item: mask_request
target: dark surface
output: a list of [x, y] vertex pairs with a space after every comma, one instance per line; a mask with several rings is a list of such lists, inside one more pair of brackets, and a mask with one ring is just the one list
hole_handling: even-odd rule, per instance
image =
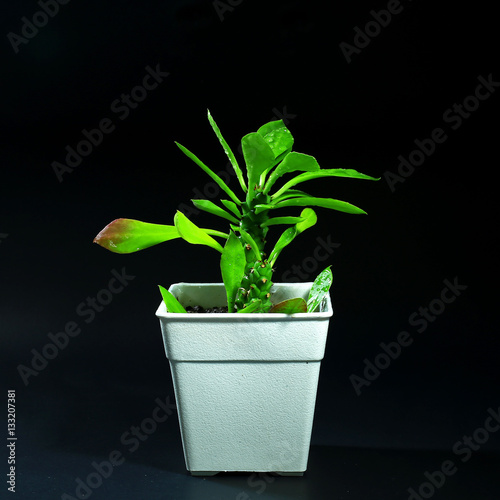
[[[76, 495], [77, 478], [85, 478], [115, 450], [126, 458], [91, 494], [91, 499], [223, 499], [307, 498], [381, 500], [410, 498], [409, 487], [418, 488], [449, 459], [458, 469], [435, 492], [423, 489], [422, 494], [449, 500], [499, 499], [500, 431], [483, 432], [487, 418], [500, 407], [500, 346], [497, 321], [498, 135], [499, 96], [496, 84], [475, 110], [460, 116], [454, 106], [469, 103], [481, 81], [498, 82], [497, 22], [489, 4], [441, 6], [425, 1], [402, 2], [403, 10], [348, 63], [339, 44], [353, 42], [356, 27], [363, 28], [387, 3], [358, 2], [236, 1], [220, 18], [212, 1], [91, 1], [62, 4], [57, 14], [16, 52], [7, 34], [20, 34], [24, 16], [30, 20], [41, 7], [34, 1], [3, 5], [0, 26], [2, 53], [0, 145], [0, 364], [6, 388], [16, 389], [17, 443], [17, 498], [57, 499]], [[341, 179], [310, 181], [307, 192], [353, 202], [370, 213], [363, 217], [318, 210], [319, 221], [280, 256], [274, 281], [310, 280], [326, 266], [332, 264], [334, 314], [321, 373], [309, 467], [303, 478], [224, 474], [204, 479], [186, 475], [175, 411], [132, 453], [120, 437], [152, 415], [156, 399], [173, 401], [173, 389], [155, 312], [160, 299], [156, 284], [221, 280], [217, 253], [176, 240], [131, 256], [114, 255], [91, 243], [94, 236], [110, 221], [121, 216], [170, 225], [176, 209], [186, 210], [192, 197], [211, 196], [210, 180], [175, 147], [176, 139], [220, 172], [228, 163], [205, 117], [208, 107], [234, 151], [240, 138], [269, 120], [284, 117], [295, 138], [295, 150], [314, 155], [323, 168], [348, 167], [384, 178], [377, 183]], [[74, 147], [107, 117], [115, 127], [72, 171], [56, 176], [52, 162], [65, 162], [66, 146]], [[446, 136], [428, 157], [391, 190], [387, 172], [398, 173], [399, 155], [405, 158], [438, 127]], [[353, 383], [397, 336], [411, 341], [392, 362], [355, 391]], [[65, 330], [79, 333], [35, 374], [20, 376], [56, 334]], [[169, 74], [132, 109], [117, 102], [154, 70]], [[125, 275], [123, 290], [111, 295], [105, 291], [114, 275]], [[218, 225], [210, 215], [191, 216], [202, 227]], [[112, 298], [97, 311], [90, 305], [93, 297]], [[470, 455], [459, 442], [474, 435]], [[430, 306], [437, 314], [420, 312]]]
[[[104, 383], [99, 384], [55, 383], [46, 388], [37, 386], [37, 402], [30, 407], [26, 403], [26, 395], [19, 406], [23, 416], [18, 423], [18, 450], [20, 467], [18, 496], [29, 499], [36, 493], [41, 498], [61, 498], [63, 492], [77, 498], [79, 479], [98, 485], [99, 479], [90, 478], [100, 464], [104, 471], [112, 453], [120, 453], [120, 463], [101, 485], [92, 490], [91, 498], [207, 499], [327, 499], [331, 498], [348, 499], [407, 499], [409, 487], [417, 490], [430, 481], [424, 473], [436, 474], [446, 462], [452, 461], [454, 473], [446, 477], [440, 488], [436, 488], [436, 498], [497, 500], [500, 493], [498, 480], [499, 454], [494, 450], [455, 454], [451, 448], [463, 435], [449, 442], [449, 449], [439, 450], [425, 444], [399, 447], [391, 436], [399, 433], [398, 425], [388, 418], [384, 423], [379, 422], [375, 405], [366, 404], [372, 413], [357, 439], [348, 424], [331, 414], [350, 413], [351, 420], [360, 418], [356, 411], [334, 411], [335, 403], [331, 402], [328, 411], [323, 410], [326, 397], [324, 392], [316, 421], [307, 471], [303, 477], [280, 477], [273, 474], [239, 473], [223, 473], [210, 477], [192, 477], [186, 471], [175, 410], [150, 434], [143, 434], [144, 440], [132, 437], [133, 428], [142, 428], [144, 420], [150, 417], [159, 400], [167, 405], [173, 403], [172, 392], [162, 392], [151, 383], [142, 387], [132, 384]], [[395, 429], [385, 430], [385, 443], [361, 446], [371, 440], [365, 437], [376, 430], [383, 433], [384, 425]], [[348, 399], [335, 392], [332, 397], [345, 405]], [[427, 433], [428, 422], [425, 429], [415, 425], [416, 432]], [[157, 384], [169, 387], [168, 374], [165, 369], [165, 383]], [[462, 433], [471, 435], [475, 429], [471, 427]]]

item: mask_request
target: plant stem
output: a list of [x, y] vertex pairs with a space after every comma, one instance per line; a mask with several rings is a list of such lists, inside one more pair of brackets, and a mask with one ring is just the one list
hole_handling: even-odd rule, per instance
[[[270, 198], [262, 192], [259, 192], [248, 202], [243, 203], [241, 207], [243, 216], [240, 225], [241, 229], [247, 232], [251, 237], [257, 246], [257, 253], [248, 242], [245, 244], [246, 258], [246, 264], [244, 276], [237, 294], [235, 305], [237, 310], [241, 310], [256, 300], [260, 299], [262, 303], [258, 312], [268, 312], [271, 307], [270, 296], [270, 289], [272, 285], [272, 266], [267, 262], [265, 251], [266, 235], [269, 228], [261, 224], [269, 219], [268, 210], [255, 214], [255, 205], [268, 203]], [[256, 260], [257, 255], [260, 257]]]

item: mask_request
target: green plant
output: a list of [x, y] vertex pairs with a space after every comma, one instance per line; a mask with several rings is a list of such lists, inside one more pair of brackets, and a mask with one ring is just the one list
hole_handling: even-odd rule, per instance
[[[189, 150], [176, 142], [181, 151], [194, 162], [217, 183], [228, 199], [220, 199], [220, 206], [207, 199], [191, 200], [196, 208], [229, 221], [229, 232], [200, 228], [178, 210], [174, 217], [174, 225], [151, 224], [131, 219], [116, 219], [105, 227], [93, 241], [115, 253], [131, 253], [176, 238], [182, 238], [192, 244], [206, 245], [221, 253], [221, 272], [226, 291], [229, 312], [313, 312], [331, 285], [331, 270], [326, 268], [315, 281], [309, 300], [293, 299], [273, 307], [270, 300], [273, 269], [280, 254], [297, 236], [317, 222], [317, 216], [311, 206], [326, 208], [353, 214], [367, 214], [364, 210], [344, 201], [328, 198], [318, 198], [296, 189], [297, 185], [310, 180], [325, 177], [345, 177], [357, 179], [379, 180], [352, 169], [321, 169], [315, 158], [309, 155], [292, 151], [294, 139], [282, 120], [272, 121], [260, 127], [257, 131], [245, 135], [241, 141], [242, 151], [246, 167], [246, 179], [234, 155], [209, 112], [208, 119], [232, 166], [244, 195], [244, 199], [239, 198], [226, 182]], [[269, 228], [278, 225], [288, 226], [278, 239], [270, 253], [266, 253], [266, 238]], [[184, 312], [182, 305], [164, 288], [159, 288], [170, 312]], [[271, 216], [275, 210], [289, 207], [304, 207], [299, 215], [283, 215]], [[301, 172], [283, 183], [278, 189], [274, 189], [276, 182], [284, 176], [294, 172]], [[225, 240], [224, 247], [214, 238]]]

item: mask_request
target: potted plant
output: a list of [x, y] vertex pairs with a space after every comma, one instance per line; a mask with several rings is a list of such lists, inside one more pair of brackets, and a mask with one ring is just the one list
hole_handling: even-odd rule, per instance
[[[221, 254], [220, 264], [222, 283], [177, 283], [160, 290], [163, 300], [156, 313], [160, 321], [166, 355], [170, 362], [187, 470], [194, 475], [210, 475], [222, 471], [247, 471], [302, 475], [307, 466], [320, 363], [324, 354], [329, 321], [333, 312], [328, 291], [332, 282], [332, 274], [328, 266], [313, 283], [272, 283], [273, 270], [280, 253], [301, 233], [315, 224], [318, 218], [312, 207], [322, 207], [353, 214], [366, 214], [363, 210], [347, 202], [329, 198], [317, 198], [295, 187], [309, 180], [327, 177], [347, 177], [356, 179], [379, 180], [351, 169], [321, 169], [315, 157], [292, 151], [294, 139], [282, 120], [272, 121], [243, 137], [241, 143], [246, 176], [212, 117], [208, 112], [208, 119], [232, 166], [244, 195], [239, 198], [226, 182], [183, 145], [176, 145], [217, 183], [226, 196], [217, 204], [209, 200], [191, 200], [196, 208], [222, 218], [229, 226], [226, 232], [215, 229], [200, 228], [178, 210], [173, 225], [152, 224], [130, 219], [117, 219], [106, 226], [93, 241], [113, 252], [130, 253], [179, 237], [190, 243], [208, 246]], [[269, 253], [266, 246], [266, 237], [269, 229], [279, 225], [287, 226]], [[276, 210], [290, 207], [303, 207], [299, 215], [274, 215]]]

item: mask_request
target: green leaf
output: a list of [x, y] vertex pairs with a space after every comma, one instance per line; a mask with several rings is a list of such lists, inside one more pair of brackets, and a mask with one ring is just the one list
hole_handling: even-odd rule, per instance
[[301, 212], [300, 218], [301, 220], [293, 226], [285, 230], [275, 245], [270, 255], [268, 260], [271, 266], [273, 266], [282, 250], [293, 241], [294, 238], [299, 234], [315, 224], [317, 220], [317, 217], [313, 209], [307, 208]]
[[297, 236], [298, 232], [296, 226], [291, 227], [286, 229], [282, 234], [276, 243], [269, 257], [268, 262], [273, 266], [282, 250], [293, 241], [293, 239]]
[[317, 221], [317, 216], [313, 209], [309, 208], [305, 208], [301, 213], [301, 218], [304, 219], [296, 224], [298, 234], [315, 225]]
[[289, 189], [287, 192], [276, 198], [272, 198], [272, 204], [274, 205], [279, 202], [287, 199], [305, 197], [310, 197], [311, 195], [299, 190]]
[[103, 247], [115, 253], [125, 254], [135, 252], [169, 240], [181, 237], [175, 226], [147, 223], [132, 219], [120, 218], [113, 221], [100, 231], [93, 241]]
[[289, 152], [286, 156], [278, 165], [269, 177], [263, 191], [267, 194], [278, 178], [287, 173], [298, 171], [314, 172], [320, 170], [320, 166], [314, 157], [304, 154], [296, 152]]
[[236, 204], [241, 205], [241, 201], [237, 197], [234, 192], [230, 189], [224, 181], [206, 165], [190, 151], [179, 143], [175, 142], [175, 143], [184, 153], [187, 156], [192, 160], [216, 182], [219, 186]]
[[307, 305], [305, 299], [298, 297], [300, 298], [293, 298], [285, 300], [276, 304], [270, 309], [269, 313], [283, 313], [287, 314], [302, 313], [307, 313]]
[[261, 299], [256, 299], [249, 304], [249, 305], [244, 308], [237, 311], [237, 313], [251, 313], [256, 312], [260, 308], [262, 303]]
[[163, 299], [169, 313], [185, 313], [187, 312], [184, 308], [171, 292], [166, 289], [160, 285], [158, 285]]
[[260, 127], [257, 132], [262, 136], [273, 152], [274, 158], [278, 158], [278, 157], [292, 148], [294, 140], [292, 135], [282, 120], [276, 120], [265, 124]]
[[268, 219], [262, 223], [261, 223], [260, 227], [266, 227], [274, 225], [285, 224], [296, 224], [304, 221], [304, 218], [300, 217], [290, 216], [283, 216], [285, 217], [280, 217], [272, 218]]
[[258, 204], [254, 206], [255, 215], [257, 215], [266, 210], [267, 210], [275, 208], [275, 204]]
[[257, 133], [261, 134], [264, 139], [269, 145], [274, 155], [274, 160], [265, 171], [261, 173], [259, 180], [260, 187], [264, 186], [266, 177], [269, 171], [271, 171], [274, 166], [282, 161], [291, 151], [293, 144], [293, 138], [291, 134], [284, 124], [282, 120], [274, 120], [260, 127]]
[[203, 200], [191, 200], [194, 206], [199, 209], [218, 216], [229, 220], [234, 223], [238, 224], [240, 221], [223, 209], [219, 207], [212, 202], [211, 201], [202, 199]]
[[221, 198], [221, 203], [229, 210], [239, 219], [241, 219], [242, 215], [236, 204], [228, 200], [222, 199]]
[[202, 229], [197, 226], [192, 222], [181, 212], [177, 211], [174, 217], [174, 224], [183, 239], [192, 244], [201, 244], [213, 248], [222, 253], [223, 251], [222, 246]]
[[343, 177], [376, 181], [381, 179], [363, 174], [353, 169], [335, 168], [337, 169], [323, 169], [313, 172], [307, 172], [303, 174], [300, 174], [295, 177], [282, 186], [272, 197], [273, 199], [278, 197], [285, 193], [288, 189], [297, 184], [310, 180], [323, 177]]
[[302, 198], [296, 198], [283, 201], [274, 205], [273, 208], [280, 208], [292, 206], [316, 206], [353, 214], [367, 214], [364, 210], [349, 203], [344, 201], [327, 198], [304, 197]]
[[222, 146], [231, 163], [242, 188], [244, 192], [247, 192], [247, 188], [244, 181], [243, 174], [233, 153], [229, 146], [223, 137], [217, 125], [211, 115], [207, 109], [208, 118], [210, 123]]
[[269, 145], [259, 133], [254, 132], [244, 136], [241, 141], [243, 155], [247, 166], [248, 184], [247, 202], [253, 199], [255, 190], [260, 184], [260, 176], [273, 165], [275, 157], [273, 152]]
[[246, 264], [245, 251], [239, 238], [231, 231], [222, 253], [220, 266], [227, 297], [228, 308], [228, 312], [234, 312], [234, 304], [237, 292], [243, 278]]
[[230, 236], [228, 235], [230, 234], [219, 231], [205, 228], [201, 228], [202, 231], [209, 235], [214, 236], [220, 237], [224, 239], [225, 240]]
[[312, 285], [307, 302], [307, 312], [314, 312], [317, 308], [322, 302], [324, 298], [328, 293], [333, 281], [333, 276], [330, 267], [332, 266], [329, 266], [318, 275]]

